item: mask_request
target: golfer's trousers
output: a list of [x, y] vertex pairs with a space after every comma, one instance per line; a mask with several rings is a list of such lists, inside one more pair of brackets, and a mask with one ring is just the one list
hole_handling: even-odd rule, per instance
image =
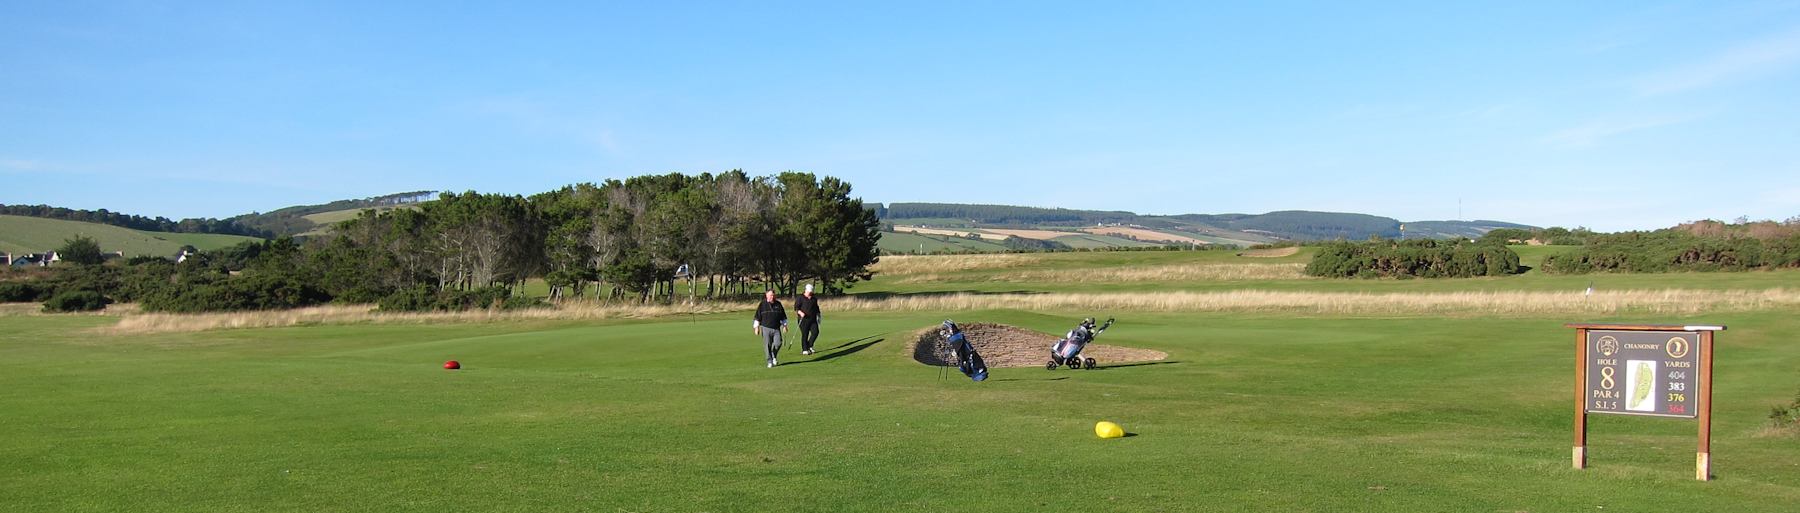
[[782, 344], [782, 331], [778, 328], [769, 328], [765, 326], [758, 326], [759, 332], [764, 341], [765, 345], [766, 360], [774, 360]]
[[800, 331], [802, 336], [802, 349], [808, 351], [812, 350], [820, 334], [819, 323], [816, 319], [812, 321], [810, 317], [799, 322]]

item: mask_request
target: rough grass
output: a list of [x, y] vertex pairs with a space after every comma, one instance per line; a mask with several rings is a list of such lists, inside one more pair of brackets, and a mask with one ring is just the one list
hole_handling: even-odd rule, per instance
[[192, 332], [225, 329], [264, 328], [316, 325], [484, 323], [519, 321], [584, 321], [614, 319], [643, 319], [684, 315], [698, 315], [752, 310], [754, 302], [711, 302], [644, 305], [571, 301], [550, 307], [509, 310], [480, 309], [456, 312], [383, 312], [370, 305], [333, 305], [287, 310], [185, 314], [161, 313], [132, 313], [122, 316], [117, 324], [97, 329], [99, 333], [110, 335]]
[[1274, 312], [1316, 315], [1401, 316], [1430, 315], [1499, 316], [1571, 315], [1580, 316], [1638, 314], [1689, 315], [1711, 312], [1736, 312], [1800, 309], [1800, 292], [1783, 289], [1756, 291], [1667, 290], [1651, 291], [1610, 291], [1587, 295], [1577, 292], [1537, 292], [1513, 291], [1421, 293], [1345, 293], [1242, 290], [1211, 292], [1172, 292], [1083, 294], [1075, 293], [927, 294], [868, 297], [829, 298], [821, 304], [833, 311], [949, 311], [1012, 308], [1040, 311], [1090, 310], [1160, 312]]

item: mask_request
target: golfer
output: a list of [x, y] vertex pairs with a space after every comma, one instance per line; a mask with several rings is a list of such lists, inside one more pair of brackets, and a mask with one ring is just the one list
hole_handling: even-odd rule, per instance
[[799, 322], [802, 338], [802, 355], [812, 355], [814, 345], [819, 337], [820, 329], [820, 311], [817, 298], [813, 294], [813, 284], [807, 284], [804, 288], [804, 294], [796, 299], [796, 312], [800, 318]]
[[765, 291], [765, 301], [759, 305], [756, 311], [753, 323], [756, 333], [764, 340], [767, 365], [770, 369], [777, 365], [777, 354], [782, 344], [782, 336], [787, 328], [787, 316], [781, 303], [776, 298], [774, 290]]

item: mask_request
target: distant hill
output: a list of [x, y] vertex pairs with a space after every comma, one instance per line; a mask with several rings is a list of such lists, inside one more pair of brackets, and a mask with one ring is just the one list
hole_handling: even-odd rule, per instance
[[1510, 228], [1532, 230], [1538, 228], [1532, 226], [1498, 221], [1482, 220], [1473, 221], [1413, 221], [1405, 223], [1405, 234], [1407, 238], [1421, 237], [1428, 238], [1478, 238], [1490, 231], [1502, 228]]
[[[1279, 211], [1262, 214], [1191, 214], [1164, 216], [1141, 215], [1122, 211], [1097, 211], [981, 204], [895, 203], [876, 206], [877, 213], [891, 230], [937, 238], [978, 237], [993, 243], [1013, 235], [1060, 242], [1073, 247], [1104, 247], [1150, 243], [1251, 245], [1288, 241], [1383, 238], [1400, 238], [1402, 222], [1394, 218], [1355, 213], [1300, 211]], [[1406, 223], [1405, 237], [1474, 238], [1496, 228], [1535, 228], [1527, 225], [1497, 221], [1423, 221]], [[945, 247], [952, 251], [965, 248]]]
[[183, 245], [191, 245], [200, 250], [217, 249], [248, 241], [259, 241], [263, 239], [235, 235], [153, 232], [95, 223], [10, 215], [0, 215], [0, 251], [17, 254], [53, 251], [75, 236], [80, 235], [94, 238], [104, 252], [123, 251], [126, 256], [175, 256]]
[[372, 208], [393, 208], [433, 200], [437, 195], [437, 191], [414, 191], [360, 199], [334, 201], [327, 204], [292, 206], [265, 213], [252, 213], [230, 218], [233, 222], [276, 235], [303, 235], [320, 233], [320, 229], [333, 223], [351, 218], [362, 210]]

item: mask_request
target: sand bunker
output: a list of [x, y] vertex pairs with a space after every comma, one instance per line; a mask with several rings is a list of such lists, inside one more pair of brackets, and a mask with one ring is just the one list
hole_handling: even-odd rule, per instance
[[[1059, 337], [1009, 325], [986, 323], [959, 324], [967, 338], [990, 368], [1013, 367], [1041, 367], [1048, 361], [1050, 349]], [[937, 325], [917, 331], [910, 348], [911, 354], [916, 361], [927, 365], [940, 366], [953, 364], [954, 356], [939, 333]], [[1160, 351], [1090, 343], [1083, 352], [1084, 357], [1093, 358], [1102, 366], [1135, 362], [1164, 360], [1169, 355]]]

